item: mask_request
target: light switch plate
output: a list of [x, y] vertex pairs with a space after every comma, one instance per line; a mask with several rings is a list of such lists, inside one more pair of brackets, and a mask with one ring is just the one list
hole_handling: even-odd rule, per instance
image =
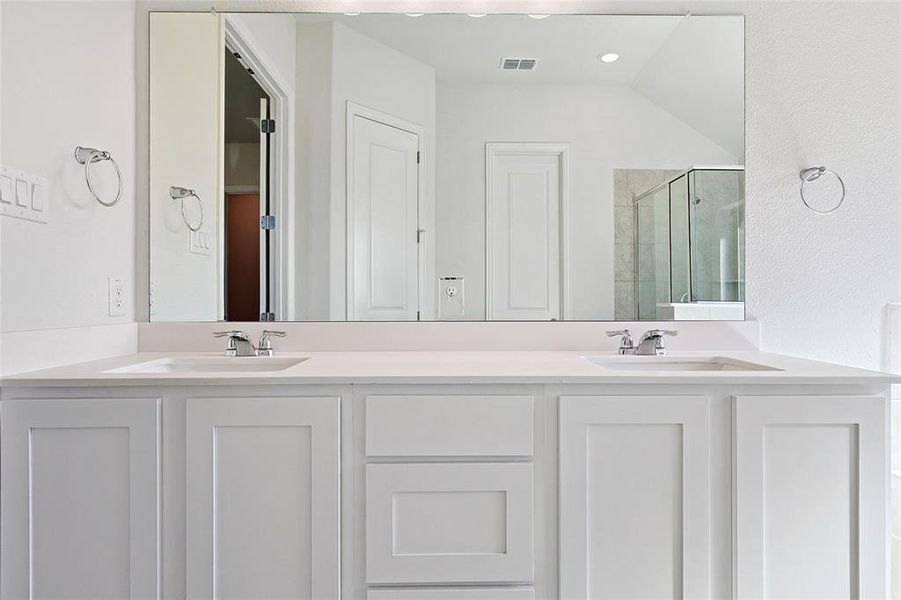
[[48, 182], [42, 177], [7, 166], [0, 166], [0, 215], [7, 216], [39, 223], [48, 223]]
[[189, 231], [189, 252], [202, 255], [210, 255], [211, 251], [212, 239], [210, 233], [204, 230], [196, 231]]
[[115, 277], [108, 277], [108, 306], [109, 316], [125, 316], [126, 291], [124, 279]]
[[439, 320], [444, 320], [459, 319], [465, 317], [464, 284], [464, 278], [461, 276], [448, 276], [439, 278], [438, 311], [438, 316]]

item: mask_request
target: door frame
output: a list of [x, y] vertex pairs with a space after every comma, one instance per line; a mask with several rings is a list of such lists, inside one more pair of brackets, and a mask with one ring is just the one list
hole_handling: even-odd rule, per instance
[[349, 101], [346, 106], [345, 175], [346, 180], [345, 205], [345, 318], [349, 322], [355, 320], [353, 275], [354, 269], [353, 210], [354, 134], [354, 118], [360, 117], [402, 130], [417, 136], [417, 149], [419, 153], [417, 196], [417, 227], [421, 235], [417, 250], [418, 262], [418, 309], [421, 320], [429, 320], [434, 313], [433, 296], [429, 282], [434, 281], [434, 263], [431, 259], [434, 251], [434, 236], [429, 226], [433, 202], [427, 183], [428, 171], [425, 166], [426, 129], [423, 125]]
[[[239, 53], [243, 61], [254, 70], [254, 79], [270, 97], [270, 113], [276, 124], [272, 148], [275, 158], [270, 164], [272, 200], [270, 204], [271, 214], [275, 215], [277, 225], [273, 233], [274, 242], [270, 268], [270, 287], [272, 294], [270, 301], [276, 321], [294, 320], [296, 304], [294, 259], [295, 253], [294, 226], [295, 207], [290, 200], [294, 198], [294, 147], [292, 134], [294, 125], [294, 92], [273, 68], [273, 62], [260, 46], [258, 41], [243, 25], [224, 15], [223, 22], [223, 49], [230, 49]], [[220, 319], [224, 314], [224, 261], [220, 261], [220, 286], [222, 299], [220, 305]], [[224, 193], [218, 206], [220, 230], [224, 228]], [[224, 159], [220, 171], [221, 189], [224, 189]], [[222, 230], [220, 232], [220, 257], [224, 251]], [[224, 87], [224, 65], [221, 78]], [[224, 147], [224, 123], [222, 137]]]
[[492, 207], [492, 201], [494, 178], [494, 169], [497, 158], [501, 156], [557, 156], [560, 164], [559, 232], [561, 285], [560, 290], [561, 320], [572, 319], [570, 223], [571, 167], [571, 151], [570, 144], [566, 142], [487, 142], [485, 146], [485, 214], [486, 218], [485, 233], [486, 266], [485, 275], [485, 300], [486, 320], [493, 320], [491, 283], [494, 246], [491, 233], [494, 217]]

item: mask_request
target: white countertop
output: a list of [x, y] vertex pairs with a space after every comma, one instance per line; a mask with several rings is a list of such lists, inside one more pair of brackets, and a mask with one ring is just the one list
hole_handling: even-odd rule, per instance
[[745, 351], [669, 353], [667, 358], [720, 357], [759, 364], [781, 370], [751, 371], [637, 371], [616, 370], [615, 365], [598, 366], [586, 360], [583, 356], [608, 357], [627, 362], [635, 357], [619, 357], [612, 352], [581, 351], [441, 351], [291, 352], [277, 353], [278, 358], [305, 357], [309, 359], [281, 371], [245, 372], [109, 373], [105, 371], [138, 363], [173, 357], [222, 357], [216, 353], [140, 353], [19, 374], [0, 380], [2, 387], [69, 386], [107, 386], [182, 385], [392, 383], [446, 384], [451, 383], [605, 383], [682, 384], [886, 384], [901, 381], [900, 376], [768, 353]]

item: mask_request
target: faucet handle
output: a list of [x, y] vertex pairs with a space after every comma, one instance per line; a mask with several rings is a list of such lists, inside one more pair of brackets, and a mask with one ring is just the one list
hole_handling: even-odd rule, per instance
[[664, 336], [678, 336], [678, 330], [673, 330], [651, 329], [643, 334], [642, 338], [646, 339], [655, 338], [661, 338]]
[[633, 349], [634, 345], [630, 330], [628, 329], [621, 330], [610, 330], [605, 332], [608, 337], [621, 337], [619, 353], [624, 354]]
[[226, 331], [213, 332], [212, 335], [217, 338], [226, 337], [230, 339], [236, 339], [248, 341], [247, 334], [242, 331], [238, 330], [232, 330]]
[[263, 330], [261, 334], [260, 343], [260, 347], [262, 347], [270, 342], [270, 337], [286, 337], [287, 333], [285, 331], [271, 330]]
[[273, 356], [273, 350], [270, 338], [274, 336], [277, 337], [286, 337], [287, 333], [285, 331], [269, 330], [263, 330], [260, 339], [257, 351], [258, 356]]

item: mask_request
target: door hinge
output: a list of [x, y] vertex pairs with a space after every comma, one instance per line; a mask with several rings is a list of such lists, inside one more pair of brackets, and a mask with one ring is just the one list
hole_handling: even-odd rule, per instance
[[275, 133], [275, 119], [261, 119], [260, 124], [260, 129], [261, 133]]
[[275, 321], [275, 316], [273, 312], [265, 312], [260, 314], [260, 321], [263, 322], [271, 322]]
[[416, 160], [417, 164], [420, 164], [421, 160], [421, 152], [419, 151], [417, 151], [416, 156]]
[[421, 320], [421, 315], [420, 311], [417, 311], [417, 313], [416, 320], [419, 321]]
[[276, 227], [276, 219], [274, 215], [265, 215], [260, 217], [260, 228], [263, 230], [274, 230]]
[[421, 239], [422, 235], [425, 231], [424, 229], [417, 229], [416, 234], [416, 240], [417, 244], [421, 243]]

